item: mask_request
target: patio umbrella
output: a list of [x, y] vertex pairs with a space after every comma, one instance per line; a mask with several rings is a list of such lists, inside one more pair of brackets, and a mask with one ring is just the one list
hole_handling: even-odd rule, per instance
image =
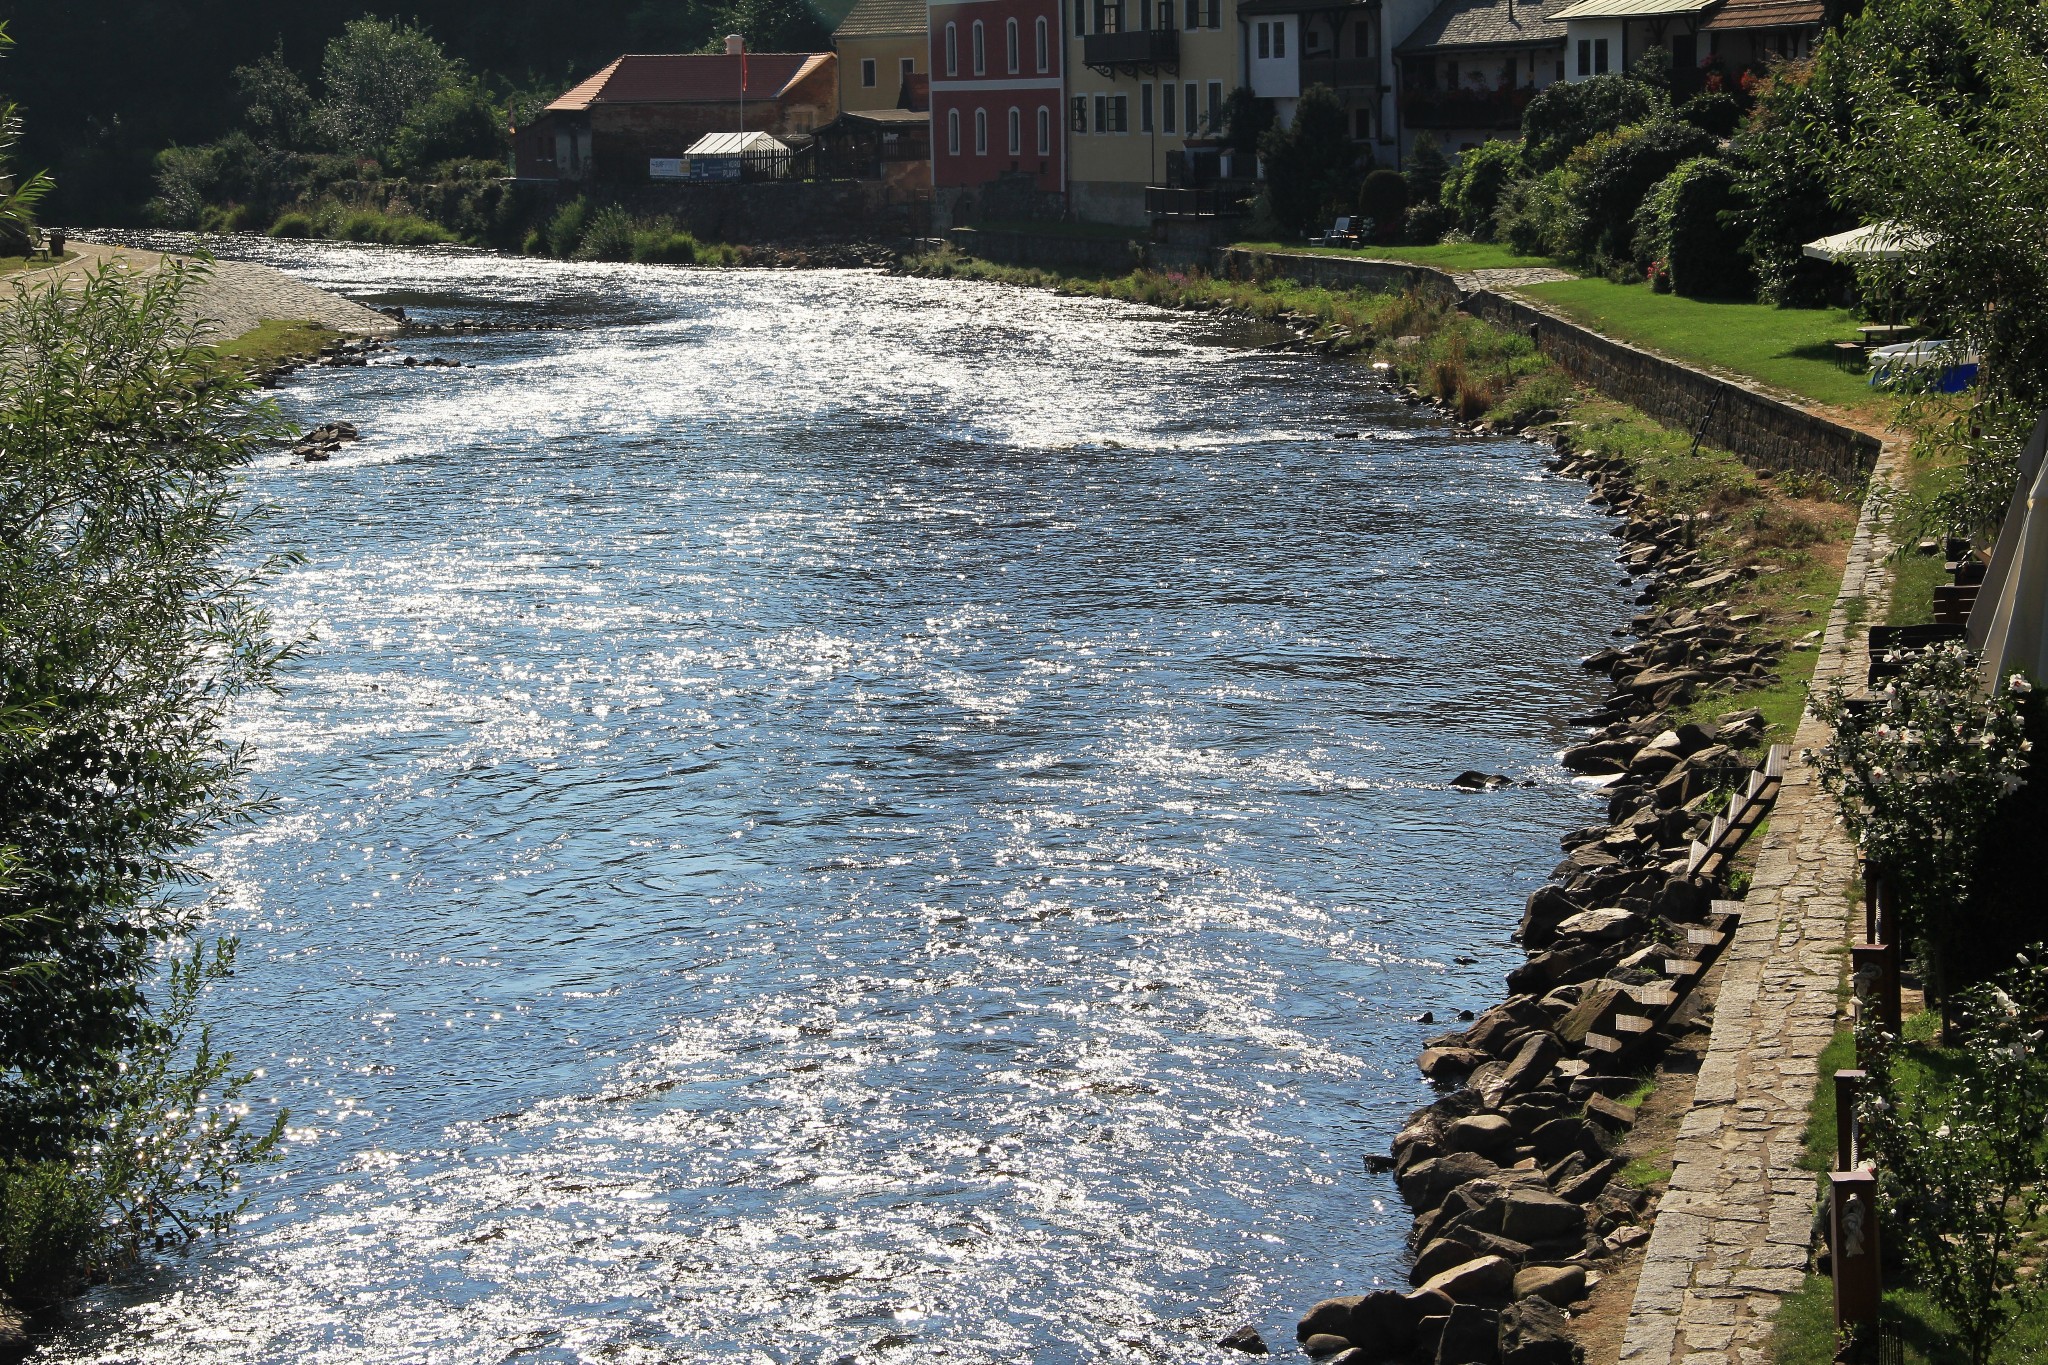
[[1826, 262], [1850, 264], [1901, 259], [1909, 252], [1923, 249], [1930, 243], [1926, 235], [1887, 221], [1831, 235], [1803, 245], [1803, 255]]
[[2048, 451], [2048, 414], [2042, 415], [2020, 460], [2020, 477], [1969, 620], [1967, 643], [1982, 654], [1991, 686], [1995, 692], [2015, 670], [2024, 670], [2038, 679], [2048, 679], [2048, 463], [2042, 458]]

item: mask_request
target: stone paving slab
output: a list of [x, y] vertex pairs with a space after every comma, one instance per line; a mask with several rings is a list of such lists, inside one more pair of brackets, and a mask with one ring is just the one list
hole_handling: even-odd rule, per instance
[[[1655, 1222], [1619, 1359], [1622, 1365], [1762, 1365], [1779, 1304], [1802, 1286], [1815, 1207], [1815, 1177], [1798, 1166], [1820, 1054], [1834, 1034], [1855, 906], [1847, 894], [1859, 871], [1855, 849], [1803, 754], [1826, 743], [1829, 730], [1808, 709], [1798, 729], [1735, 936], [1723, 956], [1709, 1049], [1674, 1147], [1672, 1177]], [[1903, 450], [1889, 442], [1880, 456], [1845, 567], [1841, 595], [1830, 614], [1814, 675], [1816, 691], [1837, 678], [1854, 687], [1868, 672], [1867, 639], [1848, 628], [1848, 602], [1860, 596], [1880, 601], [1889, 588], [1891, 543], [1881, 525], [1880, 490], [1890, 483]]]

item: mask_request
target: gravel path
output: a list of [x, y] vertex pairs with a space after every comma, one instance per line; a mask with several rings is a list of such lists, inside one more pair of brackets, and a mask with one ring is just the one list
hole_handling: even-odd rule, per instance
[[[316, 322], [350, 335], [389, 335], [398, 332], [399, 324], [375, 311], [264, 265], [218, 260], [206, 268], [207, 274], [187, 295], [189, 314], [201, 324], [201, 334], [212, 339], [233, 339], [267, 320]], [[74, 242], [78, 255], [60, 265], [17, 274], [11, 281], [22, 287], [77, 280], [90, 271], [110, 266], [144, 275], [162, 268], [165, 255], [147, 250]]]

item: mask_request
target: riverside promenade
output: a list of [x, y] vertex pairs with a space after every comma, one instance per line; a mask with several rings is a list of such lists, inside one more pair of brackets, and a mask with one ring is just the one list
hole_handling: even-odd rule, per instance
[[[1852, 885], [1859, 874], [1856, 850], [1804, 755], [1826, 743], [1830, 731], [1808, 708], [1795, 735], [1785, 777], [1745, 900], [1724, 905], [1744, 917], [1723, 959], [1709, 1046], [1673, 1150], [1673, 1173], [1659, 1206], [1619, 1358], [1622, 1365], [1764, 1365], [1778, 1308], [1805, 1283], [1816, 1203], [1816, 1174], [1800, 1165], [1819, 1056], [1836, 1032], [1853, 914]], [[1892, 544], [1883, 527], [1882, 499], [1902, 456], [1902, 442], [1891, 441], [1880, 454], [1817, 660], [1813, 688], [1859, 687], [1869, 667], [1867, 634], [1851, 625], [1853, 600], [1880, 607], [1889, 589]]]
[[[266, 321], [309, 321], [348, 335], [377, 336], [396, 334], [401, 326], [382, 314], [268, 266], [223, 260], [204, 263], [205, 276], [192, 287], [186, 299], [188, 317], [199, 323], [201, 337], [210, 341], [233, 340]], [[25, 289], [47, 284], [73, 284], [95, 270], [113, 268], [142, 276], [160, 271], [173, 257], [150, 250], [85, 242], [71, 243], [77, 254], [60, 264], [9, 276], [6, 281]]]

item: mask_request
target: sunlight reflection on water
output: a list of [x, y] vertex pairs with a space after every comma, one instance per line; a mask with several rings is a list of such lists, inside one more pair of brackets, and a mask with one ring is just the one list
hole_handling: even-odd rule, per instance
[[[1519, 903], [1588, 808], [1550, 758], [1589, 684], [1570, 664], [1620, 612], [1600, 520], [1520, 442], [1457, 440], [1344, 366], [1248, 352], [1226, 325], [1097, 301], [850, 272], [766, 273], [538, 263], [467, 252], [236, 243], [341, 291], [494, 328], [402, 344], [470, 368], [311, 370], [279, 394], [300, 421], [355, 420], [365, 437], [322, 467], [265, 456], [252, 482], [273, 513], [265, 546], [307, 556], [266, 594], [283, 631], [315, 637], [286, 694], [241, 716], [277, 809], [208, 854], [246, 967], [219, 1002], [220, 1032], [293, 1108], [297, 1139], [235, 1236], [93, 1302], [82, 1326], [43, 1359], [112, 1361], [1199, 1360], [1239, 1320], [1286, 1340], [1295, 1313], [1331, 1290], [1403, 1278], [1404, 1211], [1361, 1163], [1427, 1095], [1410, 1062], [1426, 1029], [1410, 1020], [1496, 996]], [[1531, 777], [1534, 786], [1473, 796], [1444, 785], [1465, 767]]]

